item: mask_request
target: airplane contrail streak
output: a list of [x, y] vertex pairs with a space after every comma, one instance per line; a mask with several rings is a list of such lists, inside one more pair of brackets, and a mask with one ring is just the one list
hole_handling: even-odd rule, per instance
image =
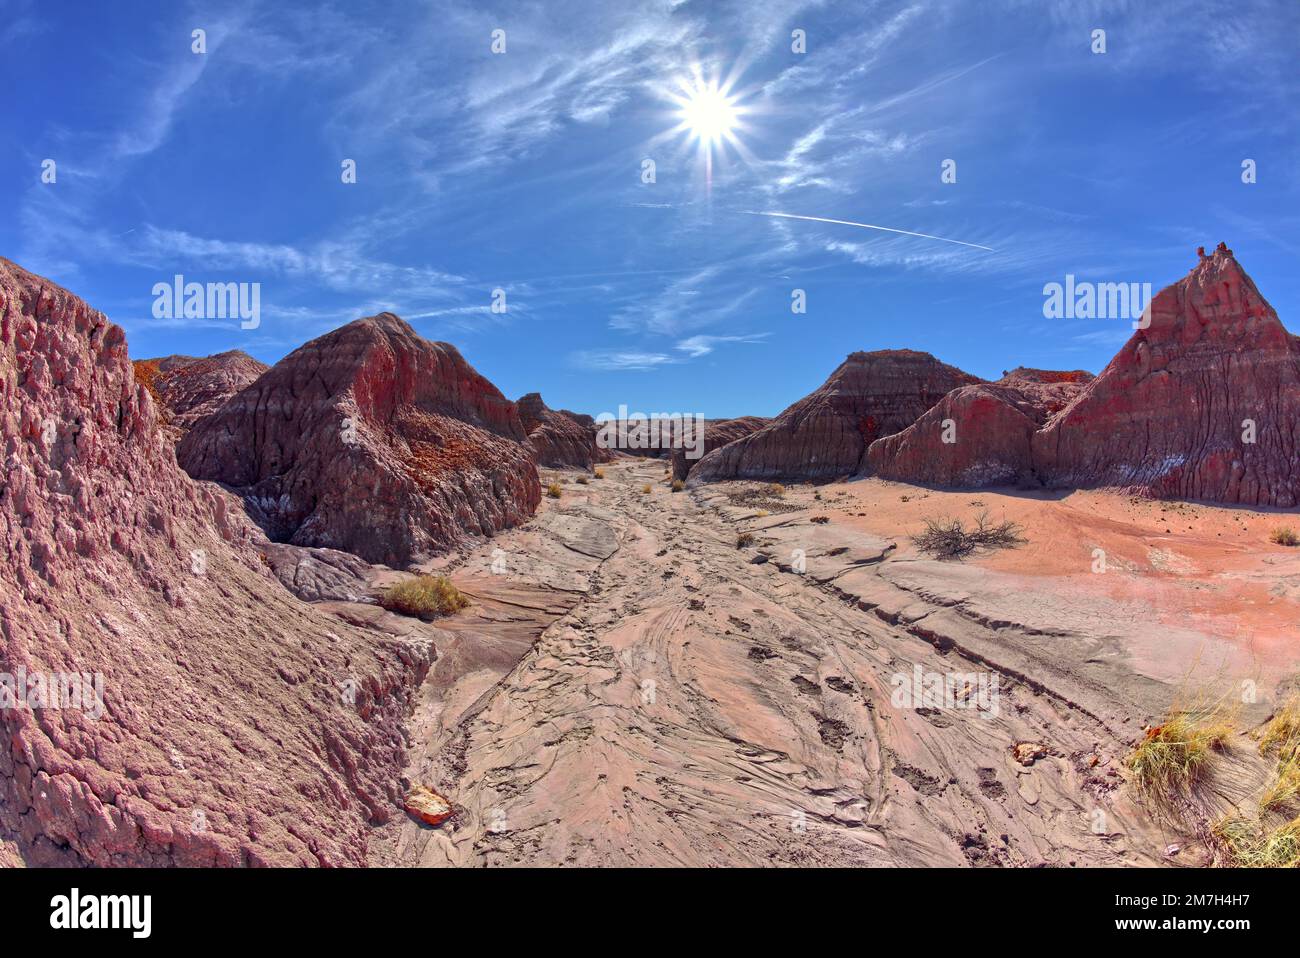
[[990, 247], [923, 233], [891, 228], [877, 225], [820, 217], [768, 211], [741, 211], [751, 215], [756, 215], [851, 226], [930, 239], [992, 252], [998, 252]]

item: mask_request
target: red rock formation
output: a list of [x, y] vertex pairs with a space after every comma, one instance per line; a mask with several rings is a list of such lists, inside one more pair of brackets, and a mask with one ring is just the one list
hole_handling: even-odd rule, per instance
[[1288, 507], [1300, 504], [1300, 342], [1286, 331], [1275, 312], [1222, 243], [1210, 256], [1202, 258], [1186, 277], [1161, 291], [1151, 302], [1149, 328], [1136, 330], [1126, 345], [1074, 401], [1033, 438], [1035, 468], [1050, 485], [1074, 487], [1114, 486], [1162, 498], [1181, 498]]
[[596, 444], [596, 426], [592, 417], [563, 410], [553, 410], [546, 406], [539, 393], [534, 392], [521, 397], [516, 403], [527, 437], [526, 447], [530, 448], [538, 465], [561, 468], [570, 467], [590, 469], [594, 463], [602, 463], [611, 461], [610, 452]]
[[[253, 529], [221, 491], [194, 482], [179, 469], [148, 392], [135, 381], [122, 330], [65, 290], [0, 259], [0, 430], [6, 461], [0, 488], [0, 612], [3, 746], [0, 750], [0, 830], [30, 864], [157, 865], [364, 864], [370, 821], [383, 821], [402, 805], [403, 725], [412, 694], [429, 667], [431, 647], [356, 628], [292, 597], [268, 571], [252, 547]], [[78, 695], [47, 697], [52, 675], [73, 691]], [[25, 707], [15, 707], [14, 689], [29, 693]], [[36, 675], [48, 684], [43, 702]]]
[[977, 487], [1034, 481], [1032, 437], [1048, 418], [1066, 406], [1092, 377], [1084, 371], [1061, 372], [1018, 368], [994, 383], [984, 383], [956, 388], [905, 430], [872, 442], [867, 455], [868, 470], [879, 477], [938, 486]]
[[488, 535], [528, 519], [541, 499], [535, 463], [522, 444], [526, 436], [516, 408], [448, 344], [425, 341], [399, 317], [386, 313], [352, 322], [297, 349], [216, 412], [197, 422], [176, 448], [179, 462], [194, 478], [217, 480], [241, 493], [252, 515], [273, 540], [352, 552], [369, 561], [402, 566], [464, 540], [468, 534]]
[[867, 447], [876, 439], [907, 427], [953, 388], [978, 382], [977, 378], [945, 364], [926, 353], [907, 350], [852, 353], [819, 389], [790, 407], [764, 427], [703, 457], [690, 473], [692, 482], [732, 479], [791, 480], [829, 479], [862, 472]]
[[145, 384], [160, 407], [161, 418], [176, 430], [178, 438], [198, 419], [220, 408], [229, 398], [260, 377], [269, 367], [239, 350], [233, 350], [202, 358], [176, 355], [154, 359], [136, 360], [134, 364], [137, 379]]
[[695, 465], [706, 455], [716, 449], [746, 436], [771, 422], [768, 418], [751, 416], [724, 420], [705, 420], [703, 438], [703, 450], [700, 459], [687, 458], [685, 449], [672, 449], [671, 456], [672, 479], [677, 480], [685, 480]]

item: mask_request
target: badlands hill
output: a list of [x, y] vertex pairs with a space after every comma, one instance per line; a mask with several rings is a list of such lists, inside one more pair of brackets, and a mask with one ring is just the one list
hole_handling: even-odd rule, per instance
[[160, 409], [160, 418], [180, 436], [197, 420], [219, 409], [228, 399], [262, 375], [269, 367], [238, 349], [201, 358], [179, 355], [133, 361], [136, 379], [144, 384]]
[[293, 597], [269, 572], [254, 546], [259, 537], [230, 496], [181, 472], [149, 391], [136, 382], [122, 330], [69, 292], [0, 258], [0, 421], [7, 464], [0, 492], [0, 536], [6, 560], [0, 568], [0, 671], [47, 686], [36, 707], [0, 709], [6, 747], [0, 753], [0, 846], [28, 864], [161, 865], [344, 865], [364, 862], [370, 829], [400, 806], [396, 782], [405, 758], [403, 722], [435, 651], [427, 641], [409, 641], [347, 623]]
[[927, 353], [905, 349], [851, 353], [819, 389], [788, 408], [763, 427], [704, 456], [690, 473], [693, 483], [731, 479], [792, 480], [822, 480], [860, 472], [867, 448], [875, 439], [904, 429], [953, 389], [980, 381], [975, 377], [939, 361]]
[[197, 422], [176, 448], [178, 461], [193, 478], [216, 481], [238, 492], [254, 518], [273, 540], [349, 551], [369, 561], [401, 566], [477, 535], [485, 535], [522, 522], [534, 512], [541, 494], [533, 457], [523, 445], [527, 437], [516, 407], [466, 362], [451, 344], [427, 342], [399, 317], [386, 313], [354, 321], [295, 350], [211, 415]]
[[597, 429], [593, 417], [564, 410], [552, 410], [544, 402], [540, 394], [535, 392], [520, 397], [516, 403], [527, 437], [525, 445], [532, 453], [538, 465], [561, 468], [567, 467], [589, 469], [596, 463], [609, 462], [612, 457], [610, 451], [602, 448], [596, 442]]

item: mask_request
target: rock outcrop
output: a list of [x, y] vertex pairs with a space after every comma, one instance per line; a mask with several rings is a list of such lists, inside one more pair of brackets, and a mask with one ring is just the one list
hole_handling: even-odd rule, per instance
[[597, 445], [596, 438], [597, 430], [593, 417], [564, 410], [553, 410], [546, 406], [538, 392], [523, 395], [516, 403], [527, 437], [526, 446], [531, 450], [538, 465], [559, 468], [576, 468], [589, 469], [596, 463], [602, 463], [611, 461], [611, 453]]
[[793, 405], [762, 428], [704, 456], [691, 471], [691, 483], [733, 479], [784, 480], [825, 480], [862, 473], [867, 447], [878, 438], [903, 430], [953, 389], [981, 381], [975, 377], [943, 363], [926, 353], [906, 349], [851, 353], [819, 389]]
[[178, 461], [194, 478], [214, 480], [242, 494], [250, 514], [274, 541], [342, 550], [371, 561], [400, 567], [441, 551], [473, 534], [488, 535], [528, 519], [540, 501], [540, 484], [517, 408], [466, 362], [451, 344], [427, 342], [397, 316], [386, 313], [352, 322], [297, 349], [212, 414], [196, 422], [177, 447]]
[[1209, 256], [1204, 255], [1186, 277], [1156, 294], [1150, 306], [1150, 326], [1135, 331], [1126, 345], [1072, 403], [1033, 437], [1035, 468], [1047, 484], [1058, 487], [1112, 486], [1160, 498], [1198, 499], [1239, 504], [1291, 507], [1300, 504], [1300, 339], [1288, 333], [1275, 312], [1223, 243]]
[[1085, 371], [1060, 372], [1018, 368], [996, 382], [964, 386], [950, 393], [905, 430], [872, 442], [867, 455], [868, 471], [882, 478], [946, 487], [977, 487], [1025, 483], [1036, 484], [1032, 448], [1033, 434], [1050, 418], [1075, 398], [1093, 376]]
[[693, 468], [703, 457], [712, 451], [744, 437], [767, 425], [771, 420], [767, 418], [750, 416], [723, 420], [705, 420], [704, 427], [702, 456], [698, 459], [687, 458], [685, 449], [672, 449], [671, 454], [672, 480], [685, 480]]
[[161, 421], [172, 429], [178, 438], [197, 420], [217, 410], [231, 397], [261, 376], [269, 367], [238, 349], [200, 358], [179, 355], [133, 361], [135, 376], [150, 392], [159, 408]]
[[0, 634], [0, 726], [0, 837], [30, 865], [363, 865], [369, 831], [401, 808], [405, 716], [433, 655], [432, 646], [353, 626], [291, 596], [270, 573], [254, 548], [255, 531], [220, 489], [194, 482], [178, 468], [149, 392], [135, 381], [122, 330], [69, 292], [0, 258], [0, 431], [6, 463], [0, 486]]

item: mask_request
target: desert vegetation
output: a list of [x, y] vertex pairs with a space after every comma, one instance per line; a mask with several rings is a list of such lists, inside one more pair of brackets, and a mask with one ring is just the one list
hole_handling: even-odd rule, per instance
[[1281, 526], [1273, 530], [1270, 534], [1270, 541], [1276, 544], [1292, 547], [1300, 545], [1300, 533], [1297, 533], [1291, 526]]
[[458, 611], [469, 605], [469, 599], [445, 576], [422, 575], [398, 583], [385, 590], [380, 598], [380, 605], [384, 608], [401, 614], [429, 620]]
[[557, 481], [550, 481], [547, 486], [547, 496], [550, 498], [557, 499], [561, 498], [562, 490], [560, 483]]
[[1218, 706], [1203, 709], [1175, 710], [1161, 724], [1148, 728], [1143, 738], [1126, 760], [1126, 764], [1133, 774], [1134, 787], [1145, 797], [1163, 805], [1185, 793], [1202, 777], [1213, 754], [1224, 749], [1234, 730], [1228, 715]]
[[987, 550], [1013, 547], [1025, 542], [1020, 525], [1009, 521], [993, 522], [985, 511], [976, 516], [974, 528], [967, 528], [962, 519], [926, 517], [924, 531], [911, 537], [915, 545], [935, 558], [946, 560], [960, 560], [980, 550]]

